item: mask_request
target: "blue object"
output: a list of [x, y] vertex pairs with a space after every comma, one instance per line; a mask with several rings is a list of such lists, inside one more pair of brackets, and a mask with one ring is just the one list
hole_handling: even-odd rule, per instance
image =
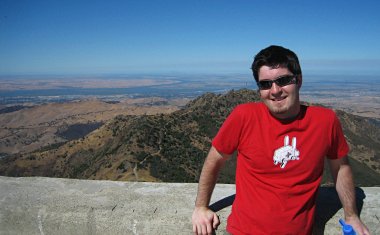
[[356, 235], [356, 233], [352, 227], [351, 225], [345, 223], [343, 219], [340, 219], [339, 222], [342, 226], [342, 229], [343, 235]]

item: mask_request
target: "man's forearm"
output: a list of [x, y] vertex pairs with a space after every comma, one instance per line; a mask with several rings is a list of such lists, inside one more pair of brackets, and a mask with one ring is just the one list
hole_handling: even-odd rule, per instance
[[346, 218], [352, 216], [357, 216], [356, 202], [355, 189], [352, 171], [351, 167], [348, 162], [348, 158], [347, 156], [340, 159], [329, 160], [330, 165], [330, 169], [335, 182], [336, 188], [338, 194], [343, 207]]
[[202, 206], [206, 207], [209, 205], [212, 193], [214, 189], [221, 167], [224, 165], [225, 159], [222, 155], [217, 152], [215, 148], [212, 147], [207, 157], [203, 166], [198, 186], [198, 192], [195, 204], [196, 207], [200, 207]]
[[209, 205], [212, 193], [214, 189], [216, 183], [217, 177], [215, 174], [210, 171], [203, 171], [202, 169], [202, 171], [198, 186], [198, 192], [195, 204], [196, 208], [202, 206], [206, 207]]
[[345, 217], [357, 216], [356, 199], [355, 192], [355, 188], [354, 184], [352, 171], [350, 165], [346, 164], [342, 164], [344, 165], [341, 165], [337, 175], [336, 185], [336, 189], [338, 193], [343, 209], [344, 209]]
[[364, 235], [369, 235], [370, 233], [368, 229], [365, 225], [360, 219], [357, 211], [356, 204], [355, 188], [354, 183], [353, 177], [352, 170], [349, 164], [347, 156], [343, 158], [334, 160], [329, 160], [331, 172], [334, 179], [337, 191], [344, 210], [345, 217], [346, 223], [352, 225], [357, 234]]

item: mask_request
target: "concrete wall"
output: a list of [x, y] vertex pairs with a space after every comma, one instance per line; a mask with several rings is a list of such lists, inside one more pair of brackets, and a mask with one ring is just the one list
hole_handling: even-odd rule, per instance
[[[156, 234], [192, 234], [191, 216], [197, 189], [197, 184], [165, 183], [144, 183], [82, 180], [35, 177], [25, 178], [18, 178], [0, 177], [0, 234]], [[338, 221], [343, 215], [335, 190], [331, 188], [321, 188], [318, 201], [316, 234], [341, 234]], [[361, 210], [361, 217], [369, 227], [373, 234], [380, 234], [380, 187], [357, 188], [358, 205]], [[226, 219], [230, 211], [234, 193], [234, 185], [217, 185], [212, 200], [212, 208], [218, 210], [222, 223], [216, 234], [225, 234]]]

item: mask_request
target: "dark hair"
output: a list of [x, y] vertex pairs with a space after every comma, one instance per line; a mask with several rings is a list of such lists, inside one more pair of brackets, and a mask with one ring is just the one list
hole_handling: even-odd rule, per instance
[[254, 77], [257, 83], [259, 79], [258, 76], [259, 70], [263, 65], [268, 66], [272, 68], [277, 68], [281, 67], [288, 68], [295, 76], [302, 75], [301, 69], [297, 55], [292, 51], [286, 48], [279, 46], [273, 45], [261, 50], [255, 57], [251, 69], [252, 69]]

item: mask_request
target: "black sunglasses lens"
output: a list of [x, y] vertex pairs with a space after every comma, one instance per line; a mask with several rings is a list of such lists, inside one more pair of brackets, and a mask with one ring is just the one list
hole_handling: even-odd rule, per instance
[[282, 87], [283, 86], [285, 86], [291, 83], [294, 77], [295, 76], [283, 76], [285, 77], [281, 77], [275, 80], [276, 84]]
[[259, 81], [258, 83], [258, 87], [263, 90], [270, 89], [272, 85], [273, 81]]

